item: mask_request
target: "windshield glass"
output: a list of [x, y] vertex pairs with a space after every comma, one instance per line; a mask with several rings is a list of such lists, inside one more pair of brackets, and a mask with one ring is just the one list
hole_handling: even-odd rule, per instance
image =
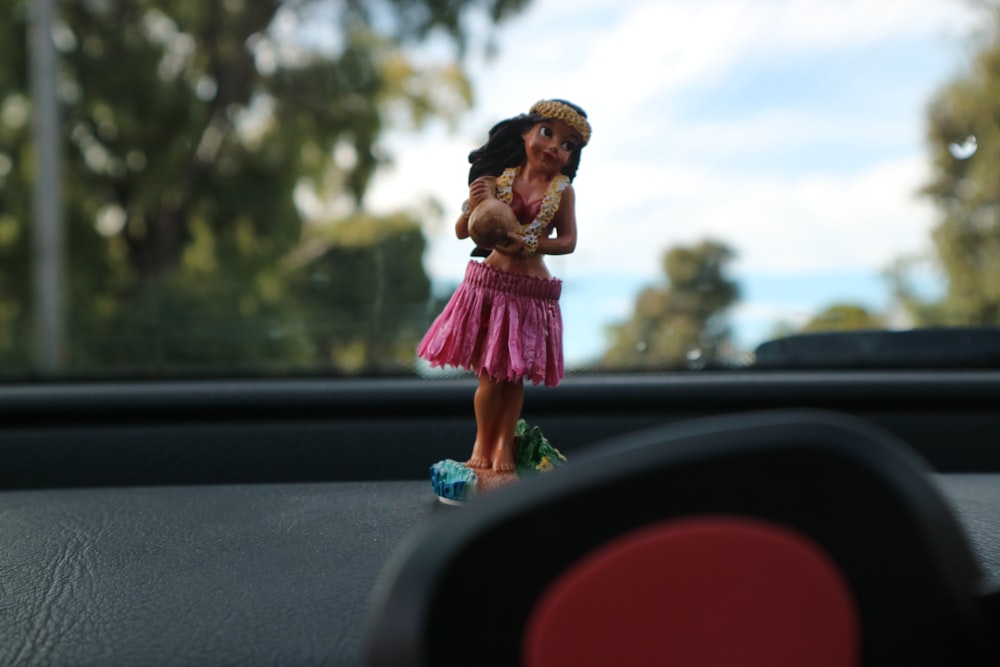
[[[416, 353], [474, 262], [556, 281], [565, 373], [715, 370], [753, 367], [761, 342], [797, 334], [989, 326], [1000, 324], [1000, 11], [994, 2], [953, 0], [820, 1], [814, 0], [481, 0], [463, 3], [368, 1], [13, 0], [0, 25], [0, 379], [293, 375], [450, 377], [463, 372]], [[508, 193], [518, 219], [499, 249], [477, 253], [461, 208], [470, 195], [470, 152], [485, 145], [492, 127], [528, 112], [541, 100], [549, 101], [518, 136], [523, 156]], [[563, 195], [546, 194], [567, 163], [575, 170]], [[553, 346], [555, 324], [548, 320], [538, 328]], [[556, 197], [548, 219], [541, 212], [545, 196]]]

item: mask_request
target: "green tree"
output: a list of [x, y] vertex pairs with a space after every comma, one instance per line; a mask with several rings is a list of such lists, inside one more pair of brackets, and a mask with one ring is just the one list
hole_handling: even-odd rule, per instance
[[345, 373], [372, 374], [397, 374], [412, 368], [415, 349], [431, 317], [431, 285], [421, 265], [426, 242], [418, 221], [403, 213], [381, 219], [360, 213], [326, 228], [322, 237], [317, 237], [309, 252], [317, 256], [295, 272], [298, 283], [295, 290], [305, 301], [303, 310], [314, 318], [307, 324], [317, 351], [315, 364]]
[[[425, 0], [218, 0], [95, 0], [60, 3], [55, 42], [60, 50], [59, 96], [64, 134], [64, 208], [68, 247], [69, 357], [72, 370], [114, 367], [126, 372], [215, 364], [308, 365], [330, 342], [307, 331], [316, 316], [301, 309], [307, 305], [340, 313], [345, 320], [366, 318], [365, 312], [346, 310], [347, 292], [362, 286], [356, 281], [330, 289], [325, 304], [315, 289], [299, 295], [306, 266], [286, 261], [314, 239], [295, 200], [303, 190], [346, 201], [358, 220], [366, 187], [378, 166], [391, 158], [378, 143], [386, 128], [402, 122], [418, 126], [432, 118], [452, 119], [470, 104], [472, 92], [458, 59], [435, 66], [414, 64], [408, 47], [432, 35], [446, 35], [460, 54], [468, 39], [462, 28], [477, 11], [499, 22], [525, 7], [527, 0], [476, 0], [460, 3]], [[7, 368], [28, 368], [32, 323], [29, 285], [30, 189], [34, 178], [26, 42], [29, 0], [13, 0], [0, 16], [0, 330], [0, 363]], [[420, 262], [405, 261], [409, 285], [427, 282]], [[326, 25], [329, 39], [308, 41], [305, 25]], [[384, 316], [380, 323], [392, 330], [393, 320]], [[378, 228], [400, 229], [390, 220]]]
[[847, 331], [881, 329], [885, 328], [885, 321], [882, 316], [856, 304], [838, 303], [827, 307], [807, 322], [802, 331], [806, 333], [834, 331]]
[[935, 98], [929, 108], [928, 135], [933, 167], [933, 179], [924, 189], [942, 213], [941, 221], [932, 232], [937, 257], [944, 274], [947, 287], [942, 304], [928, 304], [914, 298], [904, 279], [896, 280], [897, 290], [919, 324], [1000, 325], [1000, 37], [1000, 7], [993, 6], [994, 21], [992, 37], [975, 59], [971, 71], [950, 82]]
[[666, 286], [648, 286], [639, 293], [630, 319], [611, 328], [611, 344], [602, 361], [605, 368], [646, 370], [668, 368], [711, 367], [727, 364], [731, 332], [726, 319], [727, 310], [739, 299], [739, 289], [736, 282], [727, 277], [727, 266], [734, 254], [726, 245], [708, 240], [691, 247], [674, 247], [664, 254], [663, 265], [667, 281]]

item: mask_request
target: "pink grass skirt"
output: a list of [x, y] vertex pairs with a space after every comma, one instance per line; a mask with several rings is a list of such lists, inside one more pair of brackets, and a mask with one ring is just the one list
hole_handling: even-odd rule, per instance
[[564, 376], [562, 341], [562, 319], [558, 303], [562, 282], [558, 279], [549, 279], [502, 271], [478, 261], [470, 261], [464, 280], [427, 332], [418, 347], [418, 355], [430, 362], [432, 366], [452, 366], [466, 369], [498, 381], [514, 382], [526, 377], [534, 384], [556, 386]]

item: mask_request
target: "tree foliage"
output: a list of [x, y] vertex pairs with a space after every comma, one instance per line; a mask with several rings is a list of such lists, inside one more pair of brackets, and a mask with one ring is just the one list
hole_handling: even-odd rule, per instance
[[734, 255], [731, 249], [719, 242], [706, 240], [692, 247], [675, 247], [665, 252], [662, 265], [668, 282], [665, 286], [648, 286], [638, 294], [631, 319], [611, 328], [611, 344], [602, 361], [604, 367], [614, 369], [642, 369], [708, 367], [726, 364], [731, 331], [725, 317], [728, 309], [740, 298], [738, 284], [727, 276], [727, 266]]
[[323, 237], [317, 237], [320, 254], [297, 274], [297, 292], [305, 298], [304, 309], [316, 318], [308, 328], [321, 333], [315, 363], [349, 372], [387, 374], [413, 368], [415, 345], [433, 314], [429, 280], [420, 267], [426, 243], [420, 227], [404, 213], [382, 219], [360, 213], [330, 226]]
[[839, 331], [848, 331], [882, 329], [886, 326], [885, 320], [880, 314], [872, 312], [863, 306], [847, 303], [838, 303], [827, 307], [808, 321], [802, 329], [804, 333]]
[[952, 80], [933, 100], [928, 112], [928, 135], [933, 167], [933, 180], [923, 189], [941, 211], [941, 219], [933, 233], [934, 247], [947, 283], [946, 293], [941, 304], [926, 304], [914, 299], [902, 281], [897, 281], [919, 324], [1000, 325], [1000, 29], [1000, 7], [994, 7], [993, 37], [977, 56], [971, 71]]
[[[498, 22], [524, 7], [526, 0], [478, 0], [460, 3], [431, 0], [218, 0], [85, 0], [60, 4], [54, 40], [59, 50], [58, 92], [63, 133], [63, 204], [68, 246], [68, 373], [100, 368], [142, 373], [174, 368], [261, 366], [283, 368], [321, 364], [338, 369], [336, 346], [357, 347], [357, 330], [373, 327], [371, 307], [358, 297], [369, 286], [357, 276], [383, 270], [382, 283], [407, 286], [405, 307], [386, 295], [376, 323], [385, 339], [411, 336], [412, 321], [392, 316], [390, 304], [408, 312], [429, 299], [429, 289], [419, 253], [424, 243], [416, 220], [378, 219], [363, 215], [363, 195], [376, 169], [391, 158], [378, 142], [386, 129], [400, 122], [420, 124], [431, 118], [452, 119], [470, 104], [472, 91], [457, 59], [435, 65], [414, 62], [406, 47], [434, 35], [445, 35], [459, 52], [466, 44], [466, 20], [477, 11]], [[30, 195], [34, 172], [26, 35], [30, 1], [16, 0], [0, 16], [0, 331], [0, 360], [6, 368], [30, 368]], [[353, 224], [381, 230], [349, 251], [335, 243], [317, 260], [322, 269], [294, 260], [334, 222], [328, 215], [305, 216], [301, 202], [303, 192], [344, 203]], [[320, 25], [325, 39], [303, 37]], [[312, 280], [319, 272], [330, 277], [326, 283]], [[360, 356], [373, 360], [376, 351], [368, 349]], [[392, 236], [408, 239], [404, 249]]]

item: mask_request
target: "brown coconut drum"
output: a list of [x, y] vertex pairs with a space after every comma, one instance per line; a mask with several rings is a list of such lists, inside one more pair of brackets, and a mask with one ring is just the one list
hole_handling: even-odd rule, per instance
[[490, 249], [497, 245], [506, 245], [509, 241], [508, 233], [517, 231], [519, 227], [518, 221], [509, 205], [497, 199], [486, 199], [477, 205], [470, 215], [469, 222], [469, 235], [479, 247]]

